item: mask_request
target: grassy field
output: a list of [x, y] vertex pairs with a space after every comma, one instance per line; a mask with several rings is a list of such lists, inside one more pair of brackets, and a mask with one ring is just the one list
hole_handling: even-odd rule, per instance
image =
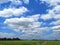
[[60, 41], [30, 41], [32, 40], [24, 41], [20, 41], [16, 40], [18, 41], [0, 41], [0, 45], [60, 45]]

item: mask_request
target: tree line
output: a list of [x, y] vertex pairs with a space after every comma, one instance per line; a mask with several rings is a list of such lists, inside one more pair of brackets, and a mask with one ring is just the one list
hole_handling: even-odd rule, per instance
[[[17, 38], [0, 38], [0, 40], [23, 40], [23, 39]], [[59, 41], [56, 39], [54, 39], [54, 41]], [[33, 40], [38, 40], [36, 39], [30, 39]], [[25, 39], [25, 40], [29, 40], [27, 39]], [[40, 40], [41, 40], [41, 39], [40, 38]]]
[[23, 39], [15, 38], [0, 38], [0, 40], [21, 40]]

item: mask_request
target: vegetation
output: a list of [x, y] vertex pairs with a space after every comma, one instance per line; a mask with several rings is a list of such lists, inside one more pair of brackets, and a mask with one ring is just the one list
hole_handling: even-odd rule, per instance
[[0, 38], [0, 40], [20, 40], [22, 39], [16, 38]]
[[53, 40], [49, 41], [40, 41], [38, 40], [39, 41], [34, 40], [36, 41], [28, 40], [20, 40], [22, 41], [17, 40], [13, 41], [15, 40], [4, 40], [6, 41], [2, 40], [4, 41], [0, 41], [0, 45], [60, 45], [60, 41], [51, 41]]
[[0, 45], [60, 45], [60, 41], [58, 40], [34, 40], [36, 39], [30, 40], [24, 40], [17, 38], [11, 38], [13, 39], [9, 38], [0, 38]]

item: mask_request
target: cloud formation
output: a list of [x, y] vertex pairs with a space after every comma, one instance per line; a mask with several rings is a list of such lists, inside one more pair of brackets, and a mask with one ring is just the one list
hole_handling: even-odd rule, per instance
[[45, 20], [51, 19], [52, 18], [56, 19], [60, 19], [60, 15], [59, 11], [60, 13], [59, 7], [60, 9], [60, 5], [55, 6], [52, 10], [49, 10], [47, 14], [41, 15], [43, 16], [39, 17]]
[[0, 11], [0, 17], [7, 17], [16, 16], [20, 16], [29, 11], [28, 10], [28, 9], [23, 6], [24, 7], [17, 8], [19, 9], [15, 8], [10, 8], [6, 9], [6, 7], [4, 10]]
[[24, 0], [22, 1], [26, 4], [29, 4], [29, 0]]
[[42, 0], [40, 1], [45, 2], [49, 4], [54, 6], [58, 5], [59, 2], [60, 4], [60, 0]]
[[[49, 39], [50, 40], [50, 39], [59, 39], [60, 40], [60, 36], [59, 35], [60, 35], [60, 32], [59, 32], [60, 31], [60, 5], [57, 4], [60, 2], [59, 0], [41, 0], [42, 2], [46, 2], [46, 3], [51, 4], [49, 6], [53, 6], [53, 8], [52, 9], [47, 9], [48, 10], [48, 13], [47, 14], [37, 14], [35, 13], [36, 11], [34, 12], [35, 13], [35, 15], [34, 14], [30, 14], [30, 15], [29, 14], [26, 14], [26, 17], [25, 16], [23, 16], [25, 13], [29, 11], [31, 13], [31, 10], [30, 11], [28, 10], [29, 9], [23, 6], [19, 8], [14, 8], [14, 7], [13, 8], [11, 7], [11, 8], [4, 8], [3, 10], [0, 11], [0, 17], [10, 17], [10, 18], [7, 18], [4, 20], [4, 24], [8, 25], [8, 27], [17, 33], [19, 33], [15, 35], [11, 35], [13, 33], [9, 34], [9, 33], [0, 33], [1, 37], [13, 37], [19, 35], [18, 38], [20, 38], [20, 39]], [[30, 3], [29, 0], [23, 0], [21, 1], [21, 0], [10, 0], [12, 2], [12, 5], [19, 5], [19, 4], [22, 5], [22, 1], [23, 1], [23, 3], [28, 4]], [[12, 16], [16, 16], [13, 19]], [[24, 33], [20, 35], [20, 33]], [[35, 10], [38, 8], [35, 8]], [[17, 4], [17, 3], [19, 3]], [[21, 16], [21, 15], [23, 15]], [[37, 1], [38, 2], [38, 1]], [[31, 8], [32, 9], [32, 8]], [[17, 16], [18, 16], [18, 17]], [[19, 16], [20, 16], [20, 17]], [[8, 35], [9, 34], [9, 35]], [[4, 35], [5, 35], [5, 36]], [[9, 36], [10, 35], [10, 36]]]
[[6, 19], [4, 23], [7, 24], [16, 31], [19, 32], [21, 30], [27, 29], [36, 28], [40, 26], [41, 22], [38, 22], [38, 19], [40, 15], [39, 14], [35, 14], [37, 15], [26, 17], [16, 18]]
[[6, 3], [10, 1], [11, 3], [17, 5], [21, 5], [23, 1], [25, 4], [29, 4], [29, 0], [0, 0], [0, 4]]
[[12, 33], [0, 32], [0, 38], [16, 38], [16, 34]]

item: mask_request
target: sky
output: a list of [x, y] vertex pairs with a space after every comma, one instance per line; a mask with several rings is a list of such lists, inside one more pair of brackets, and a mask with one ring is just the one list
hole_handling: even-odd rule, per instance
[[56, 40], [54, 39], [60, 40], [60, 0], [0, 0], [0, 38], [13, 38], [28, 39], [34, 39], [49, 40]]

